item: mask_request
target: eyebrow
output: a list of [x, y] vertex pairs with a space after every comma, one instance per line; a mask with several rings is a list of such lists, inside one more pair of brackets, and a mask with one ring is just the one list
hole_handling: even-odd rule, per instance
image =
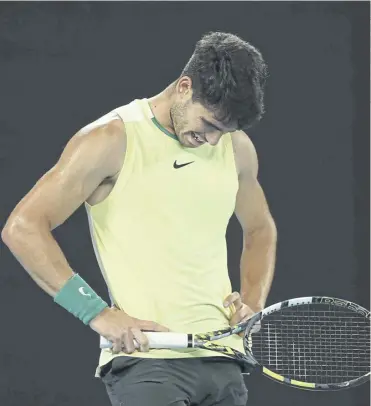
[[206, 118], [202, 117], [201, 118], [201, 119], [204, 123], [205, 124], [210, 127], [217, 129], [219, 131], [223, 132], [224, 130], [222, 128], [215, 124], [207, 120]]

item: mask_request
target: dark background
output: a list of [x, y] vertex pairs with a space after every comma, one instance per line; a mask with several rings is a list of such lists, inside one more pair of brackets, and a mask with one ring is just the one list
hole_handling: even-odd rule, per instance
[[[192, 53], [195, 43], [203, 33], [212, 30], [234, 32], [261, 49], [270, 69], [270, 77], [266, 94], [266, 117], [250, 133], [260, 157], [260, 177], [279, 231], [276, 277], [267, 304], [302, 295], [328, 295], [349, 299], [369, 308], [369, 48], [369, 4], [353, 2], [305, 3], [235, 2], [139, 3], [0, 3], [0, 227], [18, 201], [56, 161], [67, 141], [78, 129], [107, 112], [136, 98], [153, 96], [176, 78]], [[62, 406], [109, 405], [103, 385], [93, 377], [98, 357], [98, 336], [56, 304], [36, 286], [1, 242], [0, 303], [1, 330], [0, 339], [0, 404], [6, 406]], [[250, 406], [283, 406], [294, 404], [305, 406], [369, 406], [369, 385], [336, 393], [315, 393], [288, 388], [256, 374], [248, 378]], [[90, 242], [85, 212], [81, 208], [55, 234], [71, 265], [107, 300], [107, 294]], [[228, 230], [229, 262], [233, 287], [239, 289], [239, 263], [242, 241], [237, 221], [233, 217]]]

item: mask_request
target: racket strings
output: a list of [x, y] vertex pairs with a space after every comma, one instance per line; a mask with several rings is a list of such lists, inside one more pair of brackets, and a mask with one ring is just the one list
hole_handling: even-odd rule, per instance
[[263, 318], [260, 332], [251, 335], [253, 354], [260, 364], [281, 375], [293, 379], [316, 383], [333, 383], [342, 382], [357, 378], [366, 374], [370, 371], [370, 320], [357, 313], [331, 305], [315, 304], [282, 309]]

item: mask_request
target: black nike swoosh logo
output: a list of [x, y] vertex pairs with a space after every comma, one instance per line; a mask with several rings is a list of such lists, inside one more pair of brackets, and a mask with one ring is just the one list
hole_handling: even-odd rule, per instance
[[174, 168], [176, 169], [189, 165], [194, 162], [194, 161], [182, 164], [177, 164], [177, 161], [175, 161], [173, 165]]

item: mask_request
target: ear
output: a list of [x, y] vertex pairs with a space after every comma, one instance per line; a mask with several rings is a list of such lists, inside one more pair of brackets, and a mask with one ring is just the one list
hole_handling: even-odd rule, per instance
[[191, 99], [192, 97], [192, 80], [191, 78], [187, 76], [182, 76], [178, 81], [176, 86], [176, 90], [179, 96], [184, 100]]

